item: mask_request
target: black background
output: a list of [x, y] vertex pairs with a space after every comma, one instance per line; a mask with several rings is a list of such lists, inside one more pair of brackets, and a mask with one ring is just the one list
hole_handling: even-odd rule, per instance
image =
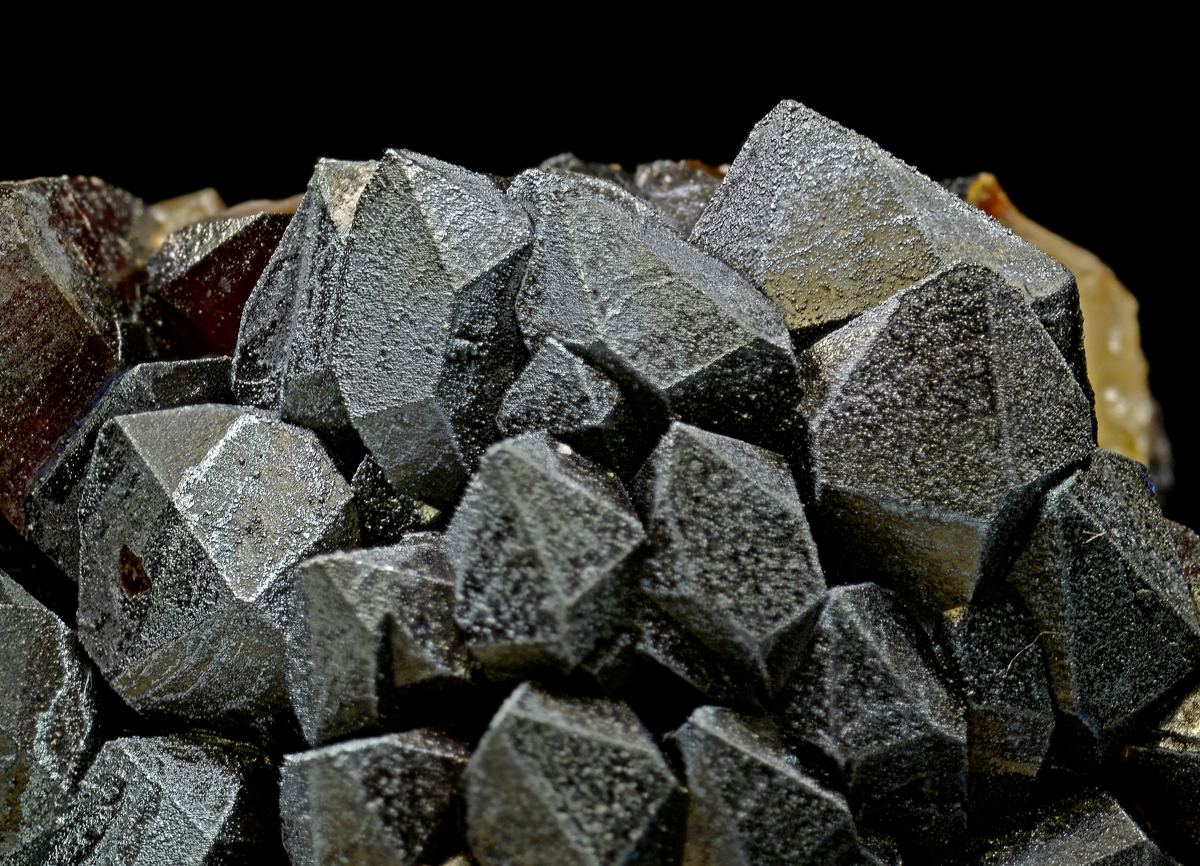
[[[512, 22], [498, 22], [496, 32], [460, 41], [452, 25], [416, 32], [368, 17], [310, 22], [304, 34], [232, 43], [224, 31], [138, 49], [118, 59], [85, 56], [67, 87], [50, 87], [33, 73], [41, 47], [10, 61], [12, 101], [0, 134], [0, 177], [77, 173], [98, 175], [150, 201], [214, 185], [228, 202], [301, 192], [316, 157], [375, 158], [387, 147], [408, 147], [480, 171], [510, 174], [566, 149], [585, 159], [634, 165], [657, 158], [698, 158], [713, 164], [731, 161], [754, 123], [782, 98], [794, 98], [862, 133], [936, 179], [990, 169], [1025, 214], [1103, 257], [1139, 299], [1144, 349], [1176, 454], [1178, 487], [1165, 508], [1168, 517], [1200, 527], [1200, 470], [1191, 423], [1196, 279], [1192, 276], [1191, 143], [1184, 131], [1194, 107], [1192, 79], [1174, 45], [1117, 31], [1092, 35], [1040, 26], [1020, 38], [956, 24], [866, 44], [851, 28], [830, 43], [829, 34], [797, 31], [790, 22], [678, 21], [635, 22], [598, 19], [585, 40], [576, 27], [563, 25], [550, 42]], [[100, 51], [85, 38], [75, 48]]]

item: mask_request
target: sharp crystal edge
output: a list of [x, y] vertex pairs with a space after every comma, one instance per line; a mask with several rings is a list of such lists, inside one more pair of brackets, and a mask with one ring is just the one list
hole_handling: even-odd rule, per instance
[[212, 191], [150, 206], [94, 178], [50, 178], [0, 185], [0, 727], [0, 863], [375, 863], [408, 866], [705, 866], [1200, 863], [1200, 536], [1163, 518], [1144, 467], [1097, 448], [1075, 280], [1068, 271], [870, 141], [789, 100], [759, 123], [726, 173], [685, 159], [623, 169], [562, 154], [510, 179], [484, 175], [409, 150], [388, 150], [376, 161], [319, 160], [295, 215], [227, 213]]

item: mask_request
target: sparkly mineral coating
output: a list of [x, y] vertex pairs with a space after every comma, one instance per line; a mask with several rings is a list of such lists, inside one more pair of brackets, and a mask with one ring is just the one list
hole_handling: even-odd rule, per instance
[[469, 649], [492, 677], [517, 677], [542, 665], [569, 672], [603, 639], [613, 633], [621, 617], [627, 572], [646, 536], [620, 483], [608, 473], [542, 433], [529, 433], [497, 443], [486, 453], [446, 531], [445, 546], [455, 574], [456, 619]]
[[467, 744], [433, 729], [422, 729], [367, 739], [359, 739], [285, 757], [279, 791], [284, 845], [294, 866], [412, 866], [442, 862], [437, 853], [453, 843], [457, 812], [456, 788], [470, 754]]
[[161, 303], [155, 312], [174, 317], [174, 327], [191, 341], [191, 350], [197, 354], [232, 355], [237, 344], [242, 309], [291, 219], [288, 215], [261, 213], [256, 215], [190, 225], [172, 234], [147, 263], [150, 296]]
[[207, 404], [115, 418], [102, 427], [81, 497], [79, 637], [108, 682], [135, 710], [198, 719], [250, 721], [285, 709], [284, 649], [288, 628], [288, 592], [298, 561], [322, 550], [355, 544], [358, 523], [349, 489], [313, 433], [235, 407]]
[[981, 825], [1018, 808], [1033, 789], [1036, 775], [1050, 746], [1055, 723], [1054, 708], [1041, 641], [1034, 620], [1013, 588], [1000, 582], [985, 589], [969, 606], [946, 613], [941, 644], [948, 648], [957, 674], [962, 678], [966, 714], [969, 768], [969, 794], [971, 822]]
[[322, 159], [317, 164], [303, 200], [244, 307], [234, 362], [235, 389], [239, 402], [282, 412], [284, 419], [308, 426], [329, 437], [349, 430], [350, 421], [333, 379], [330, 353], [344, 271], [348, 239], [359, 198], [375, 170], [376, 162], [352, 162]]
[[[1036, 531], [1009, 578], [1022, 595], [1037, 624], [1057, 707], [1062, 714], [1075, 751], [1085, 760], [1098, 761], [1115, 752], [1139, 715], [1161, 699], [1200, 663], [1200, 623], [1187, 581], [1143, 467], [1127, 459], [1097, 448], [1088, 464], [1050, 492], [1043, 504]], [[1115, 668], [1112, 658], [1123, 659]]]
[[551, 337], [541, 347], [506, 393], [497, 418], [497, 425], [502, 435], [511, 436], [531, 430], [543, 430], [593, 460], [616, 471], [624, 478], [631, 477], [653, 446], [653, 441], [642, 428], [641, 420], [618, 386], [603, 373], [566, 349], [559, 341]]
[[73, 580], [77, 580], [79, 568], [79, 529], [78, 516], [80, 493], [97, 436], [104, 423], [115, 416], [203, 403], [230, 403], [233, 399], [230, 382], [230, 362], [228, 358], [207, 358], [177, 362], [158, 362], [141, 364], [115, 378], [59, 454], [32, 493], [26, 507], [28, 521], [26, 536], [44, 552]]
[[685, 725], [669, 737], [683, 757], [690, 800], [685, 862], [737, 866], [801, 866], [842, 863], [842, 857], [857, 846], [854, 822], [843, 795], [823, 788], [803, 770], [768, 720], [746, 718], [724, 708], [708, 706], [696, 710]]
[[808, 425], [808, 456], [822, 565], [841, 580], [872, 579], [893, 587], [907, 602], [933, 610], [947, 610], [969, 603], [977, 584], [1003, 573], [1040, 494], [1090, 455], [1093, 445], [1090, 405], [1057, 350], [1017, 292], [991, 270], [962, 264], [940, 272], [900, 292], [812, 346], [801, 358], [807, 387], [802, 410]]
[[1111, 794], [1096, 788], [1086, 788], [1069, 795], [1039, 810], [1031, 827], [989, 841], [990, 851], [971, 861], [971, 866], [1117, 866], [1174, 866], [1174, 861], [1159, 851], [1143, 829], [1121, 807]]
[[712, 197], [721, 184], [722, 176], [720, 172], [696, 160], [658, 160], [637, 166], [634, 176], [637, 194], [653, 203], [665, 217], [667, 222], [684, 237], [688, 237]]
[[941, 679], [929, 640], [888, 591], [872, 584], [831, 588], [790, 678], [773, 703], [782, 732], [800, 749], [801, 758], [827, 765], [842, 778], [856, 820], [924, 847], [945, 845], [966, 829], [967, 730], [961, 709]]
[[582, 176], [527, 171], [515, 178], [507, 193], [530, 210], [535, 223], [533, 253], [515, 305], [522, 333], [531, 353], [551, 338], [607, 373], [634, 401], [645, 425], [674, 418], [778, 450], [791, 447], [800, 390], [786, 327], [779, 310], [729, 267], [689, 245], [661, 221], [653, 207], [605, 182]]
[[429, 690], [469, 686], [471, 680], [469, 662], [453, 619], [453, 575], [443, 554], [440, 534], [414, 533], [395, 546], [324, 554], [301, 563], [298, 582], [301, 600], [296, 636], [289, 648], [289, 692], [306, 739], [314, 745], [379, 725], [400, 708], [388, 704], [436, 700]]
[[505, 391], [527, 359], [511, 304], [527, 260], [532, 231], [527, 213], [516, 203], [505, 197], [487, 177], [408, 151], [388, 151], [357, 201], [332, 348], [334, 376], [353, 426], [395, 490], [440, 508], [453, 504], [483, 451], [499, 436], [494, 420]]
[[209, 736], [192, 734], [149, 738], [134, 737], [111, 740], [103, 746], [80, 785], [78, 796], [53, 842], [46, 866], [105, 866], [118, 863], [133, 866], [202, 866], [246, 862], [274, 862], [279, 852], [279, 824], [273, 797], [275, 771], [265, 754], [252, 745]]
[[997, 271], [1035, 311], [1081, 385], [1087, 389], [1078, 298], [1074, 278], [1065, 268], [867, 139], [793, 101], [784, 100], [755, 127], [690, 236], [694, 243], [736, 268], [780, 306], [798, 346], [882, 302], [900, 290], [956, 262], [977, 264]]
[[674, 866], [679, 863], [687, 798], [656, 745], [631, 711], [619, 701], [556, 697], [528, 683], [517, 688], [499, 710], [468, 764], [464, 779], [467, 837], [480, 866], [506, 866], [518, 863], [611, 866], [636, 862], [640, 866]]
[[123, 363], [120, 317], [135, 288], [130, 285], [134, 254], [126, 235], [142, 204], [134, 197], [95, 178], [63, 177], [16, 183], [0, 183], [0, 414], [0, 514], [22, 533], [25, 527], [25, 503], [40, 470], [107, 380]]
[[5, 573], [0, 570], [0, 863], [33, 865], [42, 863], [50, 835], [56, 830], [94, 748], [96, 716], [92, 669], [71, 630], [27, 593]]
[[808, 609], [821, 598], [825, 583], [807, 521], [786, 460], [770, 451], [675, 421], [633, 483], [633, 494], [645, 519], [652, 552], [642, 590], [707, 645], [722, 655], [740, 674], [774, 692], [777, 676], [786, 668]]

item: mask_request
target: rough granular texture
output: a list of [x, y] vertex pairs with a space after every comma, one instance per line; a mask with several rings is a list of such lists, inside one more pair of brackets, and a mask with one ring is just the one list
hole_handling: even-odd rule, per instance
[[474, 855], [485, 866], [524, 862], [610, 866], [634, 862], [648, 866], [665, 866], [679, 862], [686, 800], [682, 789], [651, 737], [621, 701], [556, 697], [528, 683], [516, 688], [497, 714], [465, 771], [467, 837]]
[[0, 570], [0, 863], [33, 865], [42, 863], [50, 836], [57, 830], [95, 747], [96, 708], [92, 671], [72, 631], [28, 594], [4, 572]]

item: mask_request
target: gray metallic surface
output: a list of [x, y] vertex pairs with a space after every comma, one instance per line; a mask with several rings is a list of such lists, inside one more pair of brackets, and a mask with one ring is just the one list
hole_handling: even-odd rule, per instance
[[783, 732], [809, 759], [825, 764], [842, 777], [856, 821], [926, 847], [948, 844], [966, 829], [967, 730], [961, 707], [943, 682], [928, 638], [890, 593], [872, 584], [831, 588], [793, 673], [774, 703], [775, 717]]
[[569, 866], [615, 866], [635, 862], [643, 866], [665, 866], [679, 863], [686, 800], [684, 792], [648, 733], [624, 704], [613, 700], [555, 697], [526, 682], [516, 689], [498, 711], [467, 767], [464, 778], [468, 842], [481, 866], [524, 863]]
[[825, 591], [825, 582], [805, 514], [786, 461], [776, 454], [740, 441], [676, 422], [658, 444], [630, 489], [645, 519], [652, 552], [642, 590], [711, 648], [720, 653], [740, 675], [773, 692], [793, 653], [795, 640], [807, 613]]
[[1031, 541], [1009, 577], [1024, 598], [1038, 626], [1058, 711], [1063, 712], [1076, 753], [1095, 762], [1115, 752], [1139, 715], [1162, 698], [1200, 663], [1200, 621], [1178, 555], [1141, 465], [1097, 448], [1088, 464], [1048, 493]]
[[485, 455], [446, 531], [445, 548], [455, 573], [456, 620], [463, 631], [466, 644], [491, 677], [518, 678], [535, 667], [547, 666], [568, 672], [587, 656], [598, 642], [613, 633], [622, 616], [628, 571], [644, 540], [644, 532], [618, 479], [542, 433], [529, 433], [497, 443]]
[[299, 620], [289, 647], [288, 688], [304, 734], [310, 745], [329, 741], [383, 723], [389, 693], [418, 686], [430, 688], [464, 686], [471, 683], [469, 661], [453, 618], [454, 577], [442, 551], [441, 536], [436, 533], [413, 533], [395, 546], [324, 554], [305, 561], [299, 566]]
[[288, 591], [298, 561], [320, 551], [354, 544], [359, 534], [350, 490], [313, 433], [233, 406], [204, 405], [114, 418], [102, 428], [81, 498], [81, 569], [78, 619], [80, 639], [108, 682], [136, 710], [198, 719], [253, 720], [285, 709], [284, 646], [288, 631]]
[[53, 840], [46, 866], [230, 866], [247, 862], [273, 862], [279, 850], [277, 815], [274, 808], [275, 771], [265, 754], [253, 746], [212, 736], [192, 734], [149, 738], [121, 738], [105, 743], [80, 785], [78, 797]]
[[202, 403], [227, 403], [233, 400], [230, 377], [230, 360], [226, 358], [206, 358], [177, 362], [156, 362], [141, 364], [122, 374], [109, 386], [56, 459], [52, 469], [45, 473], [28, 500], [26, 537], [35, 544], [73, 580], [79, 580], [79, 532], [78, 513], [81, 489], [98, 433], [105, 422], [116, 416]]
[[436, 852], [453, 843], [458, 806], [457, 787], [470, 753], [465, 743], [436, 730], [424, 729], [354, 740], [286, 756], [279, 786], [284, 845], [294, 866], [412, 866], [441, 861]]
[[854, 822], [844, 795], [823, 788], [802, 769], [768, 719], [744, 717], [721, 707], [705, 706], [694, 711], [687, 723], [668, 738], [682, 755], [690, 798], [685, 864], [700, 866], [834, 866], [857, 845]]
[[14, 866], [42, 864], [50, 835], [61, 825], [61, 818], [91, 757], [94, 746], [96, 714], [92, 669], [71, 630], [27, 593], [5, 573], [0, 570], [0, 862]]
[[1092, 452], [1092, 408], [1057, 351], [1017, 293], [993, 272], [975, 265], [958, 265], [910, 286], [815, 344], [800, 357], [806, 385], [803, 413], [808, 424], [808, 459], [816, 515], [809, 515], [827, 530], [816, 532], [826, 572], [840, 580], [869, 579], [885, 582], [914, 606], [946, 611], [969, 602], [977, 584], [1005, 571], [1041, 493]]
[[663, 222], [654, 207], [603, 181], [577, 175], [553, 175], [531, 169], [515, 178], [507, 193], [531, 212], [535, 225], [533, 251], [516, 306], [522, 334], [532, 352], [551, 337], [605, 372], [631, 396], [648, 424], [673, 418], [780, 450], [790, 446], [800, 391], [785, 322], [778, 308], [729, 267], [685, 242]]

